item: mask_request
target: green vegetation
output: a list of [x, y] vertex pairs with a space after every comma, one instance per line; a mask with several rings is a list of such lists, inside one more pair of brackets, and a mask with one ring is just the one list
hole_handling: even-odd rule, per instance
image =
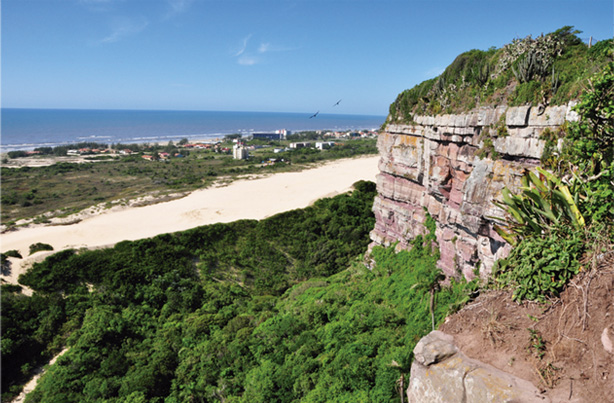
[[[328, 275], [346, 268], [350, 261], [365, 249], [374, 220], [370, 211], [375, 187], [373, 183], [358, 182], [353, 193], [319, 201], [309, 208], [287, 212], [259, 222], [253, 220], [207, 226], [181, 233], [135, 242], [122, 242], [112, 249], [76, 252], [71, 250], [59, 252], [34, 267], [19, 280], [35, 290], [32, 298], [8, 292], [2, 292], [2, 323], [3, 327], [2, 350], [2, 387], [4, 393], [25, 380], [25, 376], [59, 349], [69, 335], [81, 328], [86, 311], [96, 304], [110, 305], [116, 310], [134, 304], [147, 306], [138, 309], [152, 314], [154, 307], [157, 319], [168, 298], [173, 301], [166, 306], [169, 315], [175, 312], [175, 304], [188, 304], [194, 310], [209, 302], [213, 313], [217, 314], [216, 304], [222, 306], [234, 303], [235, 295], [240, 308], [249, 296], [266, 301], [301, 280], [318, 275]], [[211, 293], [219, 302], [206, 298]], [[224, 318], [219, 316], [215, 323], [220, 323]], [[95, 288], [90, 294], [88, 286]]]
[[[1, 168], [2, 182], [2, 194], [0, 198], [2, 208], [1, 219], [4, 224], [10, 224], [22, 218], [32, 218], [51, 211], [57, 216], [68, 215], [98, 204], [110, 207], [141, 196], [152, 194], [160, 196], [207, 187], [217, 181], [229, 181], [239, 176], [298, 170], [310, 163], [376, 153], [375, 138], [340, 141], [336, 147], [321, 151], [313, 148], [300, 149], [277, 154], [273, 152], [273, 146], [286, 147], [290, 142], [268, 142], [261, 148], [250, 151], [250, 160], [234, 160], [229, 153], [233, 143], [222, 143], [217, 150], [179, 149], [172, 142], [165, 146], [113, 145], [117, 149], [132, 149], [139, 154], [120, 156], [102, 155], [90, 163], [72, 163], [62, 162], [43, 167]], [[143, 159], [140, 153], [155, 155], [166, 151], [173, 156], [163, 161], [148, 161]], [[279, 162], [274, 164], [261, 164], [271, 159]], [[181, 158], [172, 157], [177, 153], [181, 153]], [[64, 147], [59, 152], [65, 152], [68, 146]], [[57, 153], [54, 148], [50, 153]]]
[[37, 242], [39, 243], [32, 244], [30, 245], [29, 250], [29, 254], [31, 255], [37, 252], [42, 251], [53, 251], [53, 247], [49, 244], [43, 243]]
[[530, 354], [534, 355], [537, 359], [542, 360], [544, 355], [545, 355], [545, 351], [546, 347], [541, 335], [534, 329], [528, 328], [530, 336], [530, 343], [527, 349]]
[[516, 288], [513, 297], [516, 301], [525, 299], [543, 301], [550, 296], [558, 296], [573, 276], [578, 272], [579, 262], [584, 251], [582, 238], [577, 235], [566, 237], [550, 233], [541, 237], [528, 238], [515, 247], [507, 258], [497, 261], [497, 271], [501, 274], [496, 280], [503, 284], [514, 284]]
[[588, 79], [612, 59], [613, 40], [609, 39], [599, 42], [590, 48], [576, 36], [581, 32], [568, 25], [556, 31], [536, 38], [529, 36], [523, 39], [516, 39], [501, 49], [491, 48], [486, 51], [472, 50], [459, 55], [441, 75], [400, 93], [395, 101], [390, 106], [388, 122], [397, 122], [412, 123], [414, 115], [453, 113], [465, 112], [476, 107], [506, 104], [512, 106], [526, 104], [560, 105], [580, 96]]
[[[133, 242], [124, 241], [109, 249], [58, 252], [32, 267], [19, 281], [34, 291], [31, 297], [22, 294], [20, 286], [2, 285], [2, 400], [13, 398], [35, 369], [67, 345], [70, 349], [46, 372], [26, 402], [183, 402], [187, 401], [266, 402], [389, 402], [402, 400], [397, 382], [408, 377], [416, 342], [469, 300], [479, 284], [454, 281], [441, 286], [434, 220], [427, 214], [427, 234], [413, 239], [411, 251], [395, 252], [394, 248], [375, 247], [371, 254], [372, 269], [365, 268], [363, 256], [374, 221], [371, 209], [376, 185], [359, 181], [352, 193], [321, 200], [309, 208], [283, 213], [262, 221], [244, 220], [228, 224], [217, 224]], [[496, 231], [515, 246], [508, 258], [498, 261], [493, 269], [495, 285], [515, 288], [514, 299], [542, 300], [559, 294], [574, 275], [584, 268], [593, 270], [614, 242], [614, 64], [605, 62], [612, 53], [612, 41], [603, 41], [589, 49], [569, 26], [543, 37], [517, 40], [501, 49], [474, 50], [459, 56], [441, 76], [400, 94], [390, 110], [392, 120], [410, 122], [415, 113], [446, 113], [494, 103], [561, 103], [578, 96], [584, 82], [590, 87], [576, 108], [581, 120], [544, 135], [548, 142], [543, 159], [548, 169], [527, 173], [517, 195], [505, 189], [498, 205], [508, 213]], [[185, 158], [154, 164], [137, 156], [88, 164], [60, 164], [38, 169], [3, 170], [3, 218], [23, 216], [23, 211], [6, 213], [7, 208], [46, 206], [55, 198], [72, 209], [148, 191], [182, 190], [205, 186], [216, 177], [289, 169], [290, 165], [256, 166], [253, 161], [235, 161], [217, 152], [192, 150]], [[373, 140], [355, 140], [322, 152], [307, 148], [286, 152], [283, 157], [294, 164], [375, 152]], [[484, 129], [482, 156], [496, 159], [492, 139], [508, 135], [502, 123]], [[540, 333], [530, 327], [528, 351], [542, 362], [546, 345]], [[264, 147], [253, 154], [260, 160], [279, 159], [279, 155]], [[545, 361], [538, 370], [544, 380], [552, 380], [553, 364]], [[280, 142], [257, 141], [257, 145], [282, 146]], [[604, 68], [588, 82], [595, 66]], [[11, 255], [2, 254], [3, 269]], [[554, 147], [563, 138], [563, 150]]]
[[288, 157], [293, 163], [309, 163], [334, 159], [348, 158], [356, 155], [377, 154], [376, 139], [357, 139], [355, 140], [348, 141], [322, 151], [312, 148], [302, 148], [290, 151], [286, 154], [284, 154], [284, 158]]
[[8, 251], [0, 254], [0, 267], [2, 271], [2, 274], [6, 274], [4, 273], [10, 271], [11, 264], [9, 260], [7, 259], [10, 257], [21, 259], [22, 257], [20, 253], [16, 250], [10, 250]]
[[20, 251], [14, 250], [9, 250], [2, 254], [5, 255], [7, 257], [12, 257], [21, 259], [22, 257], [22, 255], [18, 252]]
[[497, 281], [503, 285], [515, 285], [514, 299], [544, 300], [550, 296], [557, 296], [564, 288], [571, 277], [579, 272], [584, 263], [590, 271], [598, 266], [599, 258], [614, 245], [614, 104], [614, 63], [609, 63], [590, 82], [589, 91], [582, 95], [576, 108], [581, 120], [566, 125], [556, 134], [550, 132], [544, 137], [551, 142], [563, 136], [563, 150], [559, 154], [554, 147], [546, 148], [544, 160], [553, 173], [540, 168], [525, 175], [520, 192], [514, 195], [507, 188], [502, 191], [503, 201], [496, 203], [510, 215], [502, 227], [497, 228], [498, 233], [515, 246], [508, 257], [498, 262], [493, 271], [498, 274]]
[[527, 172], [522, 179], [521, 194], [513, 195], [506, 187], [502, 191], [503, 202], [494, 202], [514, 218], [507, 225], [509, 232], [497, 227], [498, 233], [511, 244], [516, 244], [516, 236], [524, 237], [536, 234], [540, 235], [545, 232], [553, 232], [564, 227], [571, 227], [576, 230], [582, 230], [585, 226], [585, 220], [571, 194], [568, 186], [562, 183], [557, 177], [538, 166], [537, 171], [545, 180], [541, 180], [534, 172]]
[[[18, 289], [5, 287], [2, 294], [3, 311], [2, 372], [3, 400], [15, 394], [31, 371], [68, 343], [69, 351], [47, 370], [27, 402], [131, 401], [169, 402], [202, 401], [270, 402], [275, 401], [400, 401], [396, 380], [408, 375], [414, 344], [451, 311], [467, 301], [473, 284], [451, 282], [449, 287], [438, 288], [437, 250], [433, 248], [434, 233], [415, 239], [412, 251], [395, 253], [393, 248], [373, 249], [374, 268], [369, 271], [361, 261], [374, 220], [370, 210], [376, 187], [370, 182], [358, 182], [352, 193], [318, 201], [310, 208], [284, 213], [259, 222], [246, 220], [228, 224], [218, 224], [135, 242], [123, 242], [108, 250], [59, 252], [35, 266], [19, 280], [34, 289], [32, 298], [20, 294]], [[430, 231], [435, 222], [427, 221]]]
[[499, 157], [499, 153], [495, 149], [494, 144], [492, 138], [488, 136], [488, 131], [484, 137], [482, 141], [483, 141], [483, 145], [476, 153], [479, 159], [489, 158], [496, 161]]

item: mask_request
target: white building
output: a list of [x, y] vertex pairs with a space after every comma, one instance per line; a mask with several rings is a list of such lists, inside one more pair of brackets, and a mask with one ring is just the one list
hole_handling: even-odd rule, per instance
[[328, 149], [329, 148], [334, 146], [336, 144], [333, 142], [316, 142], [315, 145], [316, 148], [320, 150]]
[[311, 147], [311, 143], [309, 142], [294, 142], [296, 143], [292, 143], [288, 146], [292, 149], [297, 149]]
[[280, 129], [282, 130], [276, 130], [275, 133], [280, 135], [280, 139], [286, 140], [288, 135], [292, 133], [291, 132], [285, 129]]
[[242, 143], [236, 143], [233, 147], [233, 158], [237, 160], [241, 160], [246, 159], [249, 157], [248, 151]]

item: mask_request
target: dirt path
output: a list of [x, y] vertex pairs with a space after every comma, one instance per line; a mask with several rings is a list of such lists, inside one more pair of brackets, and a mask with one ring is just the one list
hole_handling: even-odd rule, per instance
[[[43, 375], [46, 366], [38, 368], [34, 376], [24, 387], [22, 391], [11, 403], [23, 403], [25, 400], [27, 394], [34, 390], [40, 377]], [[68, 351], [68, 348], [64, 348], [62, 351], [55, 356], [49, 361], [48, 366], [50, 366], [54, 364], [58, 358]]]

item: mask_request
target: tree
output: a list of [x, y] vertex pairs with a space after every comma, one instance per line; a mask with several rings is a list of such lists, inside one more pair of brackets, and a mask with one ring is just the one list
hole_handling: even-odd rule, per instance
[[242, 138], [242, 135], [238, 133], [234, 133], [236, 134], [229, 134], [224, 136], [224, 139], [227, 141], [231, 141], [233, 140]]
[[164, 149], [165, 151], [170, 153], [171, 152], [176, 148], [172, 140], [170, 140]]

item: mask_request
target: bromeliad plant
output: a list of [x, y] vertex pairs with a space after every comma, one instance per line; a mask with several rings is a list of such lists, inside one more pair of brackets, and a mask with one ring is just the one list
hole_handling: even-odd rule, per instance
[[506, 188], [502, 191], [503, 201], [494, 203], [509, 214], [508, 220], [498, 219], [504, 223], [496, 226], [495, 230], [514, 247], [508, 258], [499, 260], [493, 270], [498, 276], [497, 281], [504, 285], [514, 284], [516, 288], [512, 298], [516, 300], [526, 299], [543, 301], [549, 295], [557, 296], [573, 275], [577, 273], [583, 249], [582, 233], [586, 225], [585, 220], [578, 207], [578, 193], [573, 197], [568, 186], [553, 174], [541, 168], [537, 168], [537, 173], [527, 172], [523, 178], [520, 194], [513, 194]]
[[494, 203], [508, 213], [511, 219], [506, 220], [499, 218], [504, 224], [496, 225], [495, 229], [499, 235], [512, 245], [516, 245], [518, 240], [530, 236], [539, 236], [565, 226], [571, 226], [577, 230], [584, 228], [585, 220], [578, 208], [578, 195], [572, 196], [568, 186], [550, 172], [538, 167], [537, 171], [539, 176], [532, 172], [527, 172], [522, 179], [521, 192], [516, 195], [506, 188], [502, 190], [503, 201], [495, 201]]

